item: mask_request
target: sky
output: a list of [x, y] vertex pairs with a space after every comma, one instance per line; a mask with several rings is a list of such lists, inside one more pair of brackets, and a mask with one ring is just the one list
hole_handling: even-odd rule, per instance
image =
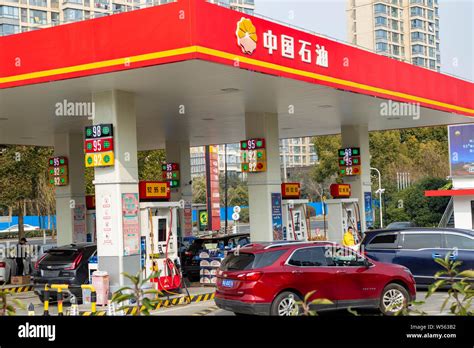
[[[455, 76], [474, 81], [474, 0], [439, 0], [440, 30], [441, 71]], [[347, 42], [346, 15], [346, 0], [255, 0], [256, 7], [255, 12], [259, 14], [338, 39]]]

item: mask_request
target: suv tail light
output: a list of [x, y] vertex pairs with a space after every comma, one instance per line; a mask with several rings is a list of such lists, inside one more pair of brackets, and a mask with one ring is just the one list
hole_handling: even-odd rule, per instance
[[237, 276], [236, 278], [240, 280], [253, 281], [258, 281], [261, 277], [264, 274], [261, 272], [249, 272], [247, 273], [242, 273], [238, 275]]
[[0, 262], [0, 268], [5, 268], [6, 264], [5, 266], [5, 262]]
[[185, 256], [189, 256], [188, 257], [193, 255], [194, 254], [190, 251], [185, 251], [184, 255], [185, 253]]
[[44, 253], [38, 260], [35, 264], [34, 267], [37, 271], [39, 269], [39, 265], [43, 259], [47, 256], [47, 253]]
[[80, 253], [73, 262], [71, 266], [64, 269], [67, 270], [73, 270], [77, 268], [79, 264], [82, 259], [83, 255], [84, 254]]

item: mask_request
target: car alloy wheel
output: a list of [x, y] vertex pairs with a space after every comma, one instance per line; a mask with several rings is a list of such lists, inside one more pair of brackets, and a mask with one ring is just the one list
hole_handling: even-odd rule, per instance
[[398, 289], [394, 288], [392, 288], [388, 290], [383, 294], [382, 302], [384, 307], [385, 312], [390, 313], [396, 313], [400, 311], [404, 308], [406, 301], [405, 295]]
[[297, 316], [299, 312], [299, 308], [297, 303], [293, 294], [289, 294], [289, 295], [281, 300], [278, 305], [278, 315], [281, 316]]

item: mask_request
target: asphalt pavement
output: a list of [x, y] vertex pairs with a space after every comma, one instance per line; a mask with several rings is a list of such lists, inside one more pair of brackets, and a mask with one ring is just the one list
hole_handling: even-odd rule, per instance
[[[162, 308], [152, 312], [152, 315], [163, 316], [233, 316], [234, 313], [220, 309], [216, 306], [213, 300], [208, 301], [194, 302], [190, 304], [185, 304]], [[429, 298], [425, 300], [426, 291], [419, 291], [417, 294], [417, 301], [425, 301], [427, 303], [415, 308], [423, 311], [428, 315], [436, 316], [441, 315], [449, 315], [448, 309], [441, 313], [440, 308], [444, 300], [448, 294], [444, 291], [436, 293]], [[20, 300], [27, 308], [31, 302], [35, 308], [35, 315], [42, 315], [43, 311], [43, 305], [39, 298], [31, 291], [23, 293], [13, 294], [12, 298]], [[323, 316], [349, 316], [354, 315], [345, 310], [337, 310], [339, 311], [322, 312], [317, 314]], [[379, 315], [379, 312], [375, 310], [355, 310], [361, 315]], [[192, 293], [207, 293], [212, 292], [212, 288], [200, 288], [192, 290]], [[55, 303], [50, 303], [50, 311], [51, 315], [57, 315], [57, 307]], [[23, 315], [27, 313], [26, 309], [18, 309], [18, 314]], [[87, 305], [83, 305], [80, 310], [91, 310]], [[98, 306], [97, 311], [105, 310], [105, 307]], [[64, 308], [66, 312], [67, 304]]]

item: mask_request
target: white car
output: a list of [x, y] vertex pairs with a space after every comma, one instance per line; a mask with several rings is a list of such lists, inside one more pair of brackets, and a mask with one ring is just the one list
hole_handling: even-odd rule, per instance
[[0, 284], [7, 284], [10, 282], [11, 276], [16, 274], [16, 267], [17, 267], [15, 259], [7, 258], [0, 258]]
[[[8, 228], [1, 231], [0, 232], [1, 233], [5, 233], [18, 232], [18, 224], [8, 227]], [[35, 231], [39, 230], [39, 227], [30, 225], [28, 224], [24, 224], [24, 231]]]

